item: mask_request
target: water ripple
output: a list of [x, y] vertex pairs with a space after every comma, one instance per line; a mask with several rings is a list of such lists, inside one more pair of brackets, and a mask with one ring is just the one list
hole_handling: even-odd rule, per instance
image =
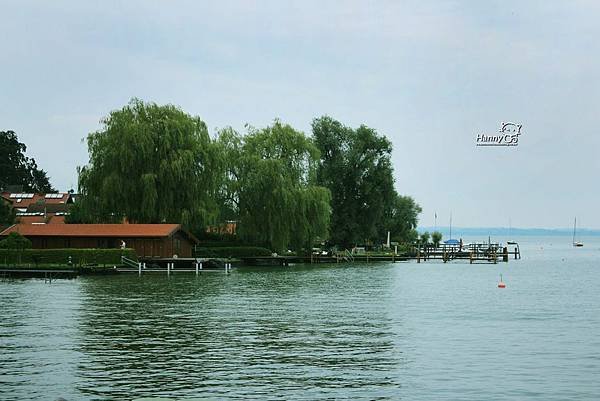
[[[596, 272], [586, 258], [581, 264], [571, 261], [570, 274], [579, 274], [579, 280], [566, 280], [566, 288], [553, 285], [561, 267], [543, 259], [509, 264], [509, 288], [502, 293], [494, 287], [497, 272], [505, 266], [474, 266], [454, 264], [405, 264], [369, 266], [296, 267], [270, 270], [238, 270], [227, 276], [223, 274], [152, 276], [87, 277], [48, 284], [35, 280], [0, 282], [3, 315], [0, 325], [0, 400], [45, 400], [63, 397], [68, 400], [128, 400], [136, 398], [302, 400], [327, 399], [489, 399], [596, 399], [600, 392], [599, 296], [591, 284]], [[547, 276], [549, 289], [538, 278]]]

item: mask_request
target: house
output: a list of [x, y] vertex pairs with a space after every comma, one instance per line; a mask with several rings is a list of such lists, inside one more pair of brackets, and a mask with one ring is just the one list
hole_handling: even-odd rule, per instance
[[75, 201], [76, 195], [71, 193], [51, 193], [47, 194], [1, 192], [2, 198], [8, 201], [15, 211], [17, 223], [34, 224], [49, 224], [64, 223], [64, 216], [69, 213], [69, 209]]
[[33, 249], [88, 248], [119, 248], [123, 246], [134, 249], [138, 257], [155, 258], [192, 257], [193, 253], [193, 247], [198, 241], [192, 234], [185, 230], [178, 224], [29, 224], [19, 223], [11, 226], [0, 233], [0, 240], [14, 231], [31, 240]]

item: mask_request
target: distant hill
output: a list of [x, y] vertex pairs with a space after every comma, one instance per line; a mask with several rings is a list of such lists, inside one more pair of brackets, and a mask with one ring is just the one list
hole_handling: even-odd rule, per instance
[[[477, 236], [481, 235], [488, 236], [502, 236], [506, 237], [511, 236], [572, 236], [573, 232], [573, 228], [546, 229], [548, 228], [514, 228], [510, 229], [507, 227], [456, 227], [452, 226], [452, 237], [457, 238], [464, 236]], [[577, 237], [592, 236], [600, 236], [600, 230], [595, 229], [577, 228]], [[447, 239], [449, 232], [449, 227], [437, 227], [437, 231], [440, 231]], [[434, 231], [434, 227], [418, 227], [419, 232], [429, 231], [430, 233]]]

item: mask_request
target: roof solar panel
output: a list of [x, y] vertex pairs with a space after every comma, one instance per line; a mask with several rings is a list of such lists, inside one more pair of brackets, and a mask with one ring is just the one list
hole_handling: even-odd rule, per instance
[[9, 196], [9, 198], [16, 199], [30, 199], [34, 197], [34, 194], [32, 193], [11, 193]]

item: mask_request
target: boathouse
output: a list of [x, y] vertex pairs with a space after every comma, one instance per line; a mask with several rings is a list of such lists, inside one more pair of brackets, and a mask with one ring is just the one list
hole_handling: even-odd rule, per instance
[[123, 246], [134, 249], [138, 257], [155, 258], [192, 257], [193, 246], [197, 243], [197, 239], [178, 224], [14, 224], [0, 233], [0, 240], [14, 231], [31, 240], [33, 249], [88, 248], [119, 248]]

